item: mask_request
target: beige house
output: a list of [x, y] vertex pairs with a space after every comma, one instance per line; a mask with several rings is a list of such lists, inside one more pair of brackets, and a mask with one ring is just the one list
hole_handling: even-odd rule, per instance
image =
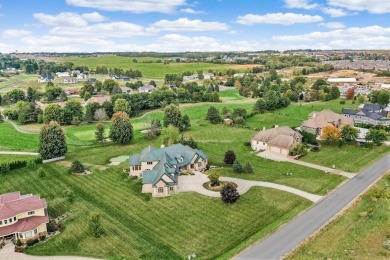
[[322, 132], [322, 129], [327, 126], [334, 126], [340, 129], [341, 128], [345, 125], [349, 125], [354, 126], [354, 120], [351, 118], [336, 113], [331, 110], [327, 109], [320, 112], [313, 112], [309, 114], [309, 119], [305, 121], [304, 122], [301, 127], [301, 130], [311, 133], [317, 136], [321, 136]]
[[207, 157], [201, 150], [191, 148], [191, 147], [180, 144], [176, 144], [158, 149], [151, 146], [144, 149], [141, 153], [130, 156], [130, 176], [136, 176], [142, 178], [143, 183], [142, 190], [143, 193], [151, 193], [155, 197], [167, 196], [178, 191], [178, 176], [183, 172], [201, 171], [205, 169], [208, 162]]
[[24, 243], [28, 240], [40, 238], [38, 236], [46, 235], [47, 231], [46, 225], [49, 221], [47, 210], [46, 200], [39, 197], [39, 196], [30, 194], [26, 195], [20, 195], [20, 191], [11, 193], [0, 195], [0, 238], [5, 238], [12, 237], [15, 241], [19, 239]]
[[290, 149], [298, 143], [302, 142], [302, 135], [298, 132], [286, 126], [277, 127], [270, 129], [261, 131], [252, 137], [251, 146], [254, 151], [270, 151], [282, 154], [288, 156]]

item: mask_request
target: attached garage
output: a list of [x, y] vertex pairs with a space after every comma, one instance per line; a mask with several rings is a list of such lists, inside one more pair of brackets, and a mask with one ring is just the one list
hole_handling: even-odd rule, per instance
[[279, 153], [287, 156], [288, 154], [289, 156], [289, 149], [279, 147], [275, 146], [269, 146], [269, 151]]

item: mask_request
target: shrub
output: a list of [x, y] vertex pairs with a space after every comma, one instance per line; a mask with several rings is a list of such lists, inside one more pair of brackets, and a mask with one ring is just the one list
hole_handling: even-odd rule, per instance
[[44, 241], [46, 238], [46, 236], [44, 235], [40, 236], [39, 239], [40, 241]]
[[224, 161], [226, 164], [231, 165], [233, 164], [236, 159], [236, 155], [235, 155], [234, 151], [228, 150], [225, 154]]
[[235, 202], [239, 199], [240, 195], [235, 187], [230, 183], [229, 183], [225, 186], [224, 186], [221, 192], [221, 198], [223, 202], [227, 204], [231, 204]]
[[343, 104], [347, 103], [344, 101], [346, 100], [342, 100], [338, 103]]
[[98, 213], [93, 213], [90, 219], [89, 228], [90, 231], [92, 235], [96, 238], [98, 238], [102, 236], [105, 232], [101, 224], [100, 218], [100, 214]]
[[208, 177], [210, 181], [212, 187], [213, 186], [218, 186], [219, 184], [219, 174], [215, 172], [211, 172], [213, 173], [210, 173]]
[[20, 247], [24, 245], [23, 244], [19, 238], [16, 243], [16, 246]]
[[250, 163], [248, 162], [246, 162], [244, 166], [244, 169], [246, 173], [253, 173], [253, 169]]
[[71, 171], [71, 172], [76, 173], [82, 173], [86, 170], [85, 169], [83, 165], [80, 161], [76, 160], [72, 162]]
[[243, 172], [243, 168], [239, 161], [237, 160], [239, 159], [236, 159], [233, 164], [233, 171], [236, 173], [241, 173]]
[[39, 169], [38, 174], [39, 177], [42, 178], [46, 177], [46, 174], [44, 170], [43, 169]]
[[26, 246], [32, 246], [39, 242], [39, 240], [37, 239], [30, 239], [32, 240], [28, 240], [26, 244], [28, 245]]

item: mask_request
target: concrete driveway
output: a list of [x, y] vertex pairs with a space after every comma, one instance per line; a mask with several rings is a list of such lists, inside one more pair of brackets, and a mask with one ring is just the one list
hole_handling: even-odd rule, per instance
[[326, 173], [330, 173], [343, 176], [349, 179], [353, 178], [356, 174], [343, 171], [336, 169], [331, 168], [302, 161], [294, 159], [278, 153], [270, 151], [265, 151], [261, 152], [256, 154], [256, 155], [263, 158], [281, 162], [288, 162], [292, 163], [297, 164], [311, 168], [317, 169], [325, 172]]
[[[226, 177], [220, 177], [219, 179], [222, 181], [227, 181], [236, 183], [238, 185], [237, 189], [240, 194], [246, 193], [250, 188], [255, 186], [271, 188], [280, 190], [292, 193], [299, 196], [303, 197], [313, 202], [316, 202], [323, 198], [321, 196], [305, 192], [304, 191], [287, 186], [273, 183], [257, 181], [253, 181], [236, 178]], [[179, 183], [178, 188], [179, 192], [196, 192], [206, 196], [215, 197], [220, 197], [220, 193], [208, 190], [203, 187], [204, 183], [209, 181], [208, 176], [199, 172], [196, 172], [195, 175], [187, 175], [179, 176]]]
[[42, 260], [40, 259], [47, 260], [98, 260], [94, 258], [81, 257], [71, 256], [33, 256], [27, 255], [23, 253], [15, 253], [14, 250], [14, 245], [9, 241], [7, 241], [5, 246], [4, 248], [0, 250], [0, 260]]

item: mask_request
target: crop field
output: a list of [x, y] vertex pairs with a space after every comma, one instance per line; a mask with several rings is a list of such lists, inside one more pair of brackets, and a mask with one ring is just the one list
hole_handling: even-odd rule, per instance
[[384, 247], [383, 243], [389, 240], [389, 218], [390, 204], [385, 196], [389, 194], [388, 185], [390, 181], [390, 176], [386, 175], [364, 195], [349, 209], [341, 216], [326, 226], [313, 238], [300, 247], [287, 258], [289, 260], [332, 259], [390, 259], [390, 251]]
[[70, 57], [58, 58], [57, 61], [62, 62], [71, 62], [78, 66], [88, 66], [89, 68], [94, 70], [98, 66], [105, 66], [109, 68], [120, 68], [126, 70], [130, 69], [136, 70], [140, 70], [145, 78], [158, 79], [163, 79], [166, 74], [175, 74], [190, 71], [196, 73], [196, 71], [201, 70], [206, 74], [209, 70], [218, 71], [225, 71], [229, 69], [235, 69], [238, 71], [244, 72], [249, 68], [260, 65], [247, 65], [225, 64], [216, 64], [200, 62], [193, 63], [175, 62], [167, 64], [152, 62], [154, 63], [144, 63], [141, 61], [155, 61], [158, 59], [145, 57], [143, 58], [136, 58], [141, 62], [133, 63], [133, 57], [113, 56], [100, 56], [98, 57]]

